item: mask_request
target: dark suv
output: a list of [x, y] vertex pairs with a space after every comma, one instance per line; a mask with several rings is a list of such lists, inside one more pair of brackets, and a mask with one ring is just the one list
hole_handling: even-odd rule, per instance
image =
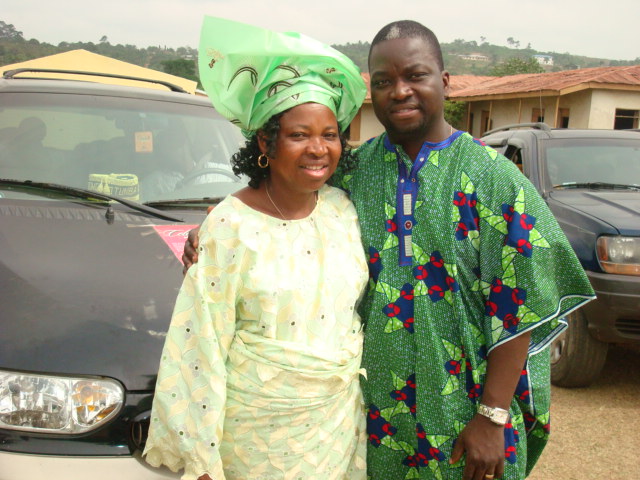
[[106, 85], [89, 75], [90, 82], [25, 78], [26, 73], [6, 72], [0, 86], [0, 479], [47, 479], [104, 478], [146, 479], [175, 478], [169, 471], [149, 468], [139, 455], [144, 445], [159, 359], [182, 275], [179, 260], [187, 231], [204, 220], [206, 207], [246, 184], [232, 173], [229, 161], [242, 140], [239, 130], [216, 113], [207, 97], [188, 94], [169, 84], [167, 90]]
[[569, 328], [552, 344], [552, 383], [561, 386], [586, 386], [597, 378], [606, 359], [608, 344], [625, 342], [640, 343], [640, 131], [552, 129], [545, 124], [537, 123], [506, 126], [486, 133], [482, 140], [516, 163], [542, 195], [571, 243], [597, 294], [596, 299], [570, 315]]

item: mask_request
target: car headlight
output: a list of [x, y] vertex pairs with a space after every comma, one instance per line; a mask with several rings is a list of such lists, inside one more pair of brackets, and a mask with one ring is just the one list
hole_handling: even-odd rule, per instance
[[107, 378], [79, 378], [12, 372], [0, 370], [0, 428], [48, 433], [75, 434], [82, 433], [95, 429], [116, 415], [122, 407], [124, 399], [124, 389], [118, 382]]
[[598, 258], [603, 271], [610, 273], [626, 275], [640, 275], [640, 237], [610, 236], [602, 236], [597, 239], [596, 249]]

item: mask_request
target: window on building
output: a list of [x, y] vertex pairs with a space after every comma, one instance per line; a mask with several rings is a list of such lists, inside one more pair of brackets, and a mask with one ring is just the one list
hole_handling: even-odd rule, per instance
[[544, 122], [544, 117], [545, 113], [544, 109], [536, 108], [532, 108], [532, 113], [531, 122]]
[[639, 111], [637, 110], [616, 109], [616, 112], [614, 124], [614, 129], [632, 129], [639, 128]]
[[569, 126], [569, 109], [567, 108], [560, 108], [558, 112], [558, 118], [556, 127], [561, 128], [568, 128]]

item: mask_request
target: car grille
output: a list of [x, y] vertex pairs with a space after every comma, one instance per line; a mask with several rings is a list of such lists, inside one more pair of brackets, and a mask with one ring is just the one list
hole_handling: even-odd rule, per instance
[[634, 337], [640, 339], [640, 319], [618, 319], [616, 322], [616, 328], [620, 333], [625, 336]]

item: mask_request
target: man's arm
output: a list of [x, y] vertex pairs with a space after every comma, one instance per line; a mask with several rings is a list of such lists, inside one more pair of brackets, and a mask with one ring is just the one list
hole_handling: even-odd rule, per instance
[[183, 249], [182, 261], [184, 265], [183, 268], [183, 275], [187, 275], [186, 274], [189, 268], [192, 264], [197, 263], [198, 259], [197, 251], [199, 243], [199, 239], [198, 235], [199, 227], [196, 227], [189, 231], [188, 236]]
[[[452, 453], [450, 463], [457, 463], [465, 452], [466, 460], [463, 480], [485, 480], [485, 475], [494, 475], [496, 479], [501, 477], [503, 473], [505, 457], [504, 434], [504, 427], [494, 423], [487, 417], [476, 414], [459, 435]], [[484, 405], [509, 410], [514, 393], [527, 357], [531, 334], [527, 332], [494, 348], [489, 355], [487, 363], [487, 372], [481, 401]]]
[[[198, 259], [197, 251], [199, 244], [199, 236], [198, 238], [199, 226], [189, 231], [187, 240], [184, 245], [182, 259], [183, 265], [183, 275], [185, 275], [189, 268], [192, 264], [197, 263]], [[213, 210], [214, 206], [209, 206], [207, 209], [207, 215]]]

